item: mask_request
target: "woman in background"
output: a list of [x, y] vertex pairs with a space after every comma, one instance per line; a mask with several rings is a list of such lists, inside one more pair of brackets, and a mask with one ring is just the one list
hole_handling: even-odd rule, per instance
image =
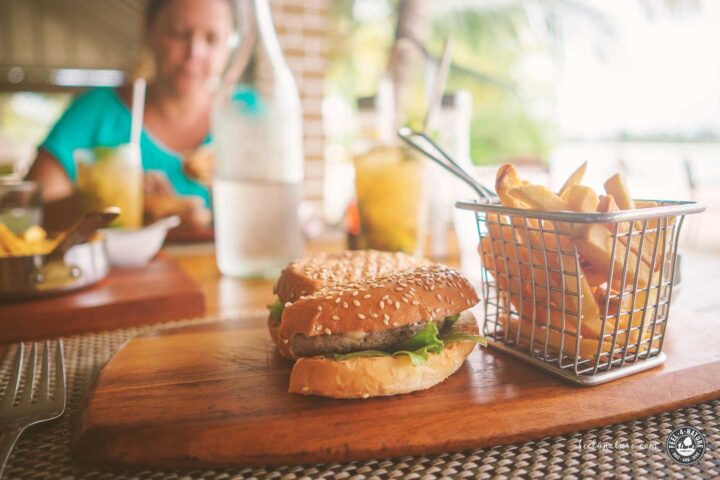
[[[141, 140], [142, 163], [145, 174], [145, 217], [150, 220], [176, 213], [181, 215], [185, 227], [192, 229], [209, 225], [211, 220], [209, 192], [207, 186], [211, 169], [211, 158], [205, 147], [209, 141], [211, 102], [211, 85], [218, 80], [229, 54], [234, 26], [232, 6], [230, 0], [149, 0], [145, 20], [145, 44], [151, 54], [153, 74], [149, 77]], [[27, 177], [42, 184], [45, 202], [57, 204], [74, 197], [73, 183], [76, 176], [74, 149], [101, 146], [112, 147], [129, 142], [131, 117], [129, 108], [132, 92], [130, 87], [120, 89], [102, 88], [91, 89], [76, 98], [53, 128], [38, 150], [38, 155]]]

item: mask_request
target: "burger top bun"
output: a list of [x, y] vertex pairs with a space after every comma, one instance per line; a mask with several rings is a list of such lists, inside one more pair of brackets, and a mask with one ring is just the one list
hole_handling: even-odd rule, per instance
[[383, 252], [372, 250], [361, 250], [332, 253], [322, 253], [304, 258], [291, 263], [282, 272], [274, 288], [275, 292], [282, 303], [293, 302], [304, 296], [313, 294], [324, 287], [362, 280], [393, 273], [398, 273], [418, 267], [432, 265], [428, 260], [416, 258], [402, 253]]

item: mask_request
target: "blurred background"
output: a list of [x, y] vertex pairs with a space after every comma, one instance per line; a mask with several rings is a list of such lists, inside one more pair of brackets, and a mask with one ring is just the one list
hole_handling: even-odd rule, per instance
[[[387, 95], [411, 126], [420, 123], [445, 39], [451, 35], [454, 45], [446, 92], [434, 136], [465, 164], [473, 164], [479, 178], [491, 178], [497, 164], [509, 161], [520, 165], [526, 176], [557, 187], [580, 162], [589, 160], [588, 183], [597, 188], [614, 171], [624, 172], [636, 198], [693, 199], [708, 202], [708, 213], [688, 219], [685, 248], [720, 252], [720, 142], [720, 57], [712, 52], [720, 40], [720, 3], [707, 0], [282, 0], [271, 0], [275, 27], [302, 97], [305, 164], [305, 210], [323, 221], [323, 228], [345, 226], [347, 208], [353, 197], [353, 154], [387, 130]], [[89, 86], [116, 86], [126, 83], [142, 67], [141, 28], [143, 0], [0, 0], [0, 169], [26, 172], [38, 146], [73, 96]], [[447, 206], [459, 195], [471, 197], [471, 193], [449, 187]], [[436, 215], [441, 228], [452, 223], [452, 215]], [[387, 78], [396, 80], [385, 97]]]

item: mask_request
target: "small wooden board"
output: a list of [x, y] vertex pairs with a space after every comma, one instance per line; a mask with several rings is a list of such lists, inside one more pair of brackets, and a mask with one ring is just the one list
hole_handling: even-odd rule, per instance
[[202, 291], [184, 271], [170, 258], [160, 255], [147, 266], [139, 268], [113, 268], [108, 276], [99, 283], [79, 291], [50, 297], [6, 303], [0, 303], [0, 343], [51, 337], [155, 323], [202, 316], [205, 311], [205, 300]]
[[685, 312], [674, 312], [665, 346], [668, 361], [662, 366], [600, 386], [579, 388], [494, 350], [476, 350], [456, 374], [432, 389], [403, 396], [362, 400], [338, 400], [287, 394], [291, 363], [278, 356], [261, 316], [234, 323], [216, 323], [163, 331], [131, 340], [104, 368], [86, 401], [73, 444], [77, 459], [104, 464], [201, 467], [199, 466], [304, 464], [443, 452], [517, 442], [607, 425], [720, 397], [720, 331], [713, 319]]

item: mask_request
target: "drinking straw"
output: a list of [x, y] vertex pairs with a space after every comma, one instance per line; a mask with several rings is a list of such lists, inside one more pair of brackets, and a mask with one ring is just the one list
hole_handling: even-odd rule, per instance
[[438, 113], [441, 108], [442, 98], [446, 85], [451, 61], [452, 49], [453, 45], [451, 37], [446, 37], [444, 44], [441, 59], [431, 94], [429, 98], [429, 103], [423, 126], [423, 132], [428, 132], [433, 126]]
[[146, 84], [146, 80], [143, 78], [138, 78], [134, 81], [133, 90], [132, 103], [131, 130], [130, 143], [139, 149], [142, 129], [144, 110]]

